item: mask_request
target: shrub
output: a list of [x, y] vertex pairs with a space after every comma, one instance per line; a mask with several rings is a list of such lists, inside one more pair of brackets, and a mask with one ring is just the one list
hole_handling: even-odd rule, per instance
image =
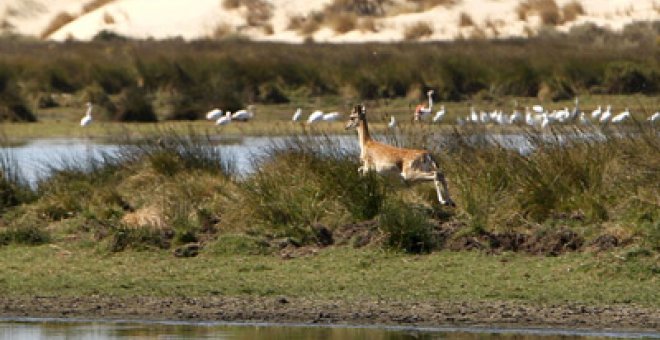
[[474, 26], [474, 23], [472, 19], [467, 13], [463, 12], [461, 12], [459, 18], [459, 26], [462, 27]]
[[42, 32], [40, 36], [42, 39], [46, 39], [50, 37], [54, 33], [64, 26], [76, 19], [76, 17], [66, 12], [60, 12], [55, 16]]
[[27, 105], [16, 84], [13, 77], [9, 72], [9, 69], [0, 63], [0, 121], [23, 121], [32, 122], [36, 121], [36, 118]]
[[559, 8], [554, 0], [527, 0], [520, 3], [516, 10], [520, 20], [527, 20], [529, 15], [538, 15], [540, 18], [543, 25], [555, 26], [561, 24], [561, 14]]
[[152, 103], [148, 100], [146, 91], [136, 87], [130, 87], [123, 90], [117, 104], [117, 111], [112, 120], [127, 122], [154, 122], [158, 120], [153, 109]]
[[329, 17], [330, 25], [336, 33], [343, 34], [351, 31], [355, 29], [357, 24], [357, 18], [354, 14], [346, 13], [340, 13]]
[[561, 12], [562, 12], [564, 22], [568, 22], [576, 20], [579, 15], [584, 15], [585, 13], [584, 9], [578, 1], [575, 0], [565, 4], [562, 8]]
[[610, 93], [653, 93], [660, 88], [660, 74], [651, 70], [647, 70], [635, 62], [615, 62], [608, 64], [605, 70], [604, 85]]
[[386, 201], [385, 205], [378, 219], [380, 230], [387, 236], [386, 240], [387, 246], [397, 249], [401, 249], [407, 252], [414, 253], [430, 252], [436, 245], [432, 232], [433, 228], [428, 220], [428, 216], [420, 209], [397, 199], [391, 199]]
[[434, 31], [430, 23], [424, 22], [419, 22], [405, 28], [404, 35], [404, 40], [408, 41], [413, 40], [418, 40], [425, 37], [432, 35]]

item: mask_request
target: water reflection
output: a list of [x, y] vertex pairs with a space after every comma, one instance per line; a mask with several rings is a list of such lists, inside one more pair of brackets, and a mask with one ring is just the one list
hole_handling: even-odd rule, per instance
[[0, 339], [38, 339], [42, 338], [55, 339], [182, 339], [272, 339], [276, 340], [317, 339], [335, 340], [352, 339], [383, 340], [428, 339], [452, 339], [471, 340], [482, 339], [487, 340], [496, 339], [519, 340], [546, 339], [560, 338], [570, 340], [642, 337], [640, 336], [658, 337], [660, 334], [650, 333], [614, 333], [543, 329], [531, 330], [481, 329], [477, 328], [437, 329], [424, 328], [416, 329], [356, 327], [318, 327], [299, 325], [248, 324], [243, 325], [204, 323], [160, 323], [100, 322], [66, 322], [50, 319], [33, 319], [29, 321], [13, 322], [0, 322]]

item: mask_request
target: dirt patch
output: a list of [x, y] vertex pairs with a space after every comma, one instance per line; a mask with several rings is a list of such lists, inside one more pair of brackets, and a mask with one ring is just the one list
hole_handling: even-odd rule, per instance
[[127, 298], [90, 296], [86, 297], [0, 297], [0, 317], [43, 317], [123, 319], [128, 320], [176, 320], [250, 322], [290, 322], [314, 324], [342, 324], [397, 325], [409, 326], [478, 325], [513, 327], [542, 327], [608, 329], [615, 327], [622, 330], [657, 330], [660, 326], [660, 310], [631, 305], [591, 306], [576, 304], [541, 306], [523, 304], [515, 302], [407, 302], [383, 300], [373, 301], [338, 300], [322, 301], [281, 296], [273, 297], [210, 297], [188, 298], [131, 297]]
[[336, 228], [333, 232], [333, 235], [336, 245], [350, 245], [356, 248], [363, 247], [370, 244], [379, 243], [382, 241], [382, 234], [378, 229], [377, 220], [370, 220], [361, 222], [348, 224]]

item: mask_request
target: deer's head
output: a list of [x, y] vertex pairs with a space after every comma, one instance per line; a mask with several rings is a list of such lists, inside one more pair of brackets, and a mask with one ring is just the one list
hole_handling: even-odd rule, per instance
[[350, 115], [346, 125], [345, 127], [347, 130], [350, 129], [356, 128], [360, 126], [361, 122], [366, 120], [366, 109], [363, 105], [359, 104], [361, 105], [355, 105]]

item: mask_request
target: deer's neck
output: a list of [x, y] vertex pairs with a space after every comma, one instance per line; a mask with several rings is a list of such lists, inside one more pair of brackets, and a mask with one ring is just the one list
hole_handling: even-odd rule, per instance
[[364, 151], [366, 143], [371, 139], [368, 128], [368, 125], [366, 120], [362, 120], [362, 121], [357, 130], [358, 131], [358, 135], [360, 147], [362, 151]]

